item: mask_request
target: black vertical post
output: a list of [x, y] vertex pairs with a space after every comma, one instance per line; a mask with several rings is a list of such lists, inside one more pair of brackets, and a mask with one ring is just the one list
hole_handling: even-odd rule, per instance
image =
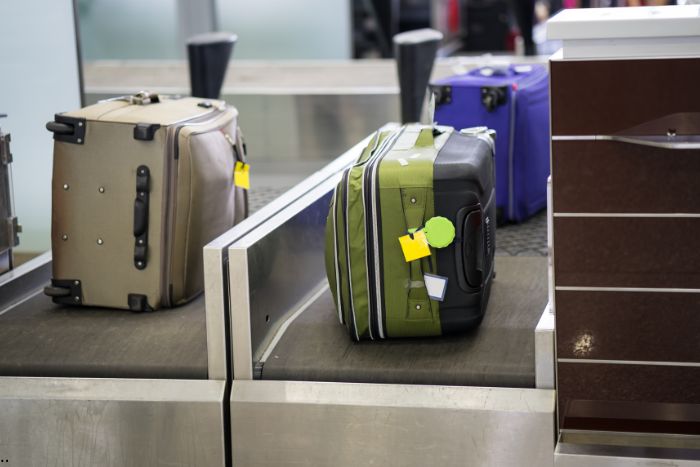
[[438, 31], [430, 29], [421, 29], [398, 34], [394, 38], [394, 44], [400, 89], [401, 117], [403, 123], [416, 122], [420, 121], [421, 114], [426, 91], [439, 45], [444, 35]]
[[219, 98], [225, 75], [234, 45], [237, 39], [235, 34], [220, 32], [216, 33], [206, 33], [192, 37], [187, 41], [188, 57], [192, 96], [215, 99]]

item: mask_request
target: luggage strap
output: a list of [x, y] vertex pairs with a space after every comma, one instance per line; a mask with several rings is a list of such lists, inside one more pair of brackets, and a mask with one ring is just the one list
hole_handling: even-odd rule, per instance
[[132, 95], [125, 95], [112, 98], [101, 101], [99, 102], [123, 101], [128, 103], [132, 105], [144, 105], [155, 104], [160, 102], [160, 96], [156, 93], [152, 93], [148, 91], [141, 91], [137, 93]]

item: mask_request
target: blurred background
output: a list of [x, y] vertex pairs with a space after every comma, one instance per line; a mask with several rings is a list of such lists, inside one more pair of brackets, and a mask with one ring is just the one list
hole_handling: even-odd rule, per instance
[[229, 31], [239, 35], [222, 89], [222, 98], [238, 108], [252, 163], [252, 182], [259, 203], [265, 203], [331, 160], [386, 122], [399, 120], [398, 88], [391, 37], [399, 32], [428, 26], [444, 33], [432, 78], [464, 73], [475, 67], [495, 63], [544, 63], [560, 45], [546, 41], [545, 20], [563, 8], [668, 4], [668, 1], [615, 0], [370, 0], [135, 0], [34, 0], [30, 2], [2, 2], [0, 9], [0, 64], [0, 112], [10, 116], [0, 122], [1, 129], [12, 134], [15, 204], [18, 217], [24, 228], [18, 252], [31, 256], [50, 247], [50, 188], [53, 140], [43, 125], [56, 114], [107, 98], [146, 90], [170, 94], [190, 94], [185, 43], [190, 36], [211, 31]]

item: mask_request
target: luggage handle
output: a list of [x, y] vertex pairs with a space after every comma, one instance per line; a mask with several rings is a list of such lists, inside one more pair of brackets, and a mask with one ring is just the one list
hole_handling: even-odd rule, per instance
[[99, 101], [101, 103], [106, 102], [119, 101], [123, 101], [128, 103], [132, 105], [148, 105], [153, 104], [160, 103], [160, 96], [156, 93], [152, 93], [148, 91], [140, 91], [135, 94], [119, 96]]
[[455, 257], [457, 264], [458, 279], [460, 287], [466, 291], [480, 288], [483, 280], [485, 259], [484, 254], [483, 211], [480, 204], [463, 208], [458, 212], [457, 235], [457, 249]]
[[54, 120], [46, 123], [46, 129], [53, 133], [53, 140], [75, 144], [84, 144], [86, 126], [87, 122], [85, 118], [73, 117], [61, 114], [55, 114]]
[[666, 135], [644, 136], [602, 135], [604, 136], [596, 136], [596, 140], [620, 142], [635, 145], [656, 147], [664, 149], [677, 150], [700, 149], [700, 135], [677, 135], [674, 130], [669, 130]]
[[147, 166], [142, 165], [137, 168], [136, 175], [136, 197], [134, 203], [134, 210], [133, 233], [135, 239], [134, 256], [134, 265], [137, 269], [142, 270], [146, 268], [148, 260], [148, 231], [149, 215], [150, 181], [150, 171]]

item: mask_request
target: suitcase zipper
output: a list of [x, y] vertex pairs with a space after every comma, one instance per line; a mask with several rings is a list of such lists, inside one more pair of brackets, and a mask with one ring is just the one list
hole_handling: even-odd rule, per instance
[[163, 272], [161, 287], [163, 302], [165, 307], [173, 307], [172, 292], [172, 254], [175, 219], [176, 192], [175, 187], [178, 173], [177, 166], [179, 158], [179, 135], [181, 130], [188, 125], [209, 123], [215, 120], [224, 113], [225, 108], [217, 108], [205, 114], [178, 122], [168, 127], [166, 147], [166, 196], [167, 206], [165, 216], [163, 239]]
[[[359, 342], [359, 332], [357, 328], [352, 287], [352, 279], [350, 259], [350, 251], [348, 218], [347, 214], [348, 208], [348, 193], [350, 189], [350, 174], [353, 168], [362, 166], [362, 175], [363, 179], [362, 188], [362, 195], [363, 207], [365, 207], [364, 188], [365, 184], [364, 179], [366, 169], [382, 152], [387, 142], [390, 138], [379, 144], [379, 132], [377, 132], [377, 139], [373, 148], [366, 160], [349, 168], [344, 172], [340, 187], [343, 196], [342, 203], [342, 208], [345, 230], [346, 258], [347, 280], [349, 295], [349, 312], [352, 316], [352, 327], [351, 332]], [[370, 305], [368, 308], [368, 329], [370, 329], [370, 337], [373, 338], [371, 330], [372, 323], [371, 314], [371, 307], [373, 296], [368, 288], [368, 302]], [[368, 265], [367, 254], [365, 256], [365, 266], [368, 277], [368, 287], [371, 283], [369, 280], [369, 274], [371, 270]], [[367, 244], [367, 237], [365, 237], [365, 248], [368, 252]], [[365, 228], [367, 228], [367, 219], [365, 216]]]
[[345, 246], [347, 277], [347, 281], [349, 296], [349, 313], [352, 318], [352, 332], [357, 340], [359, 341], [359, 335], [356, 323], [353, 299], [350, 257], [349, 232], [348, 225], [348, 215], [347, 217], [348, 205], [349, 177], [351, 169], [347, 169], [343, 175], [342, 183], [341, 187], [345, 189], [342, 191], [343, 197], [342, 207], [345, 231]]
[[[341, 292], [341, 280], [340, 267], [338, 259], [338, 240], [337, 222], [338, 208], [342, 208], [345, 228], [346, 258], [347, 280], [350, 302], [350, 306], [349, 311], [352, 315], [352, 322], [351, 331], [357, 340], [359, 340], [359, 335], [357, 329], [353, 304], [348, 236], [347, 221], [347, 199], [346, 195], [347, 189], [343, 191], [343, 187], [347, 188], [350, 173], [353, 168], [364, 165], [371, 160], [374, 155], [378, 145], [379, 139], [379, 132], [376, 132], [376, 137], [374, 145], [370, 153], [366, 159], [346, 169], [340, 182], [336, 187], [333, 199], [333, 223], [335, 243], [334, 246], [336, 274], [336, 278], [337, 306], [341, 323], [346, 324], [343, 304]], [[339, 195], [342, 195], [342, 200], [337, 199]]]
[[[379, 212], [379, 202], [377, 188], [379, 174], [378, 169], [382, 160], [391, 150], [398, 139], [403, 134], [405, 126], [383, 142], [376, 154], [363, 170], [363, 200], [365, 216], [365, 238], [369, 302], [368, 306], [370, 335], [373, 339], [371, 328], [374, 321], [379, 338], [385, 338], [382, 314], [381, 271], [379, 242], [381, 241], [378, 222]], [[369, 189], [369, 193], [364, 193], [367, 184]]]
[[331, 208], [334, 248], [334, 264], [336, 279], [335, 283], [336, 295], [336, 305], [338, 312], [340, 323], [345, 325], [344, 308], [342, 304], [340, 267], [338, 257], [338, 242], [337, 219], [338, 211], [337, 213], [338, 205], [337, 201], [338, 193], [338, 186], [337, 184], [333, 194]]

